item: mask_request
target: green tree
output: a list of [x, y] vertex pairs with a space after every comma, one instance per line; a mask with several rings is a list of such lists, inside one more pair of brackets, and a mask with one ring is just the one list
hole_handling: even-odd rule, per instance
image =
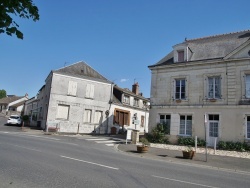
[[33, 3], [33, 0], [0, 0], [0, 34], [2, 33], [6, 33], [7, 35], [12, 36], [12, 34], [15, 34], [19, 39], [23, 39], [23, 33], [19, 30], [18, 29], [19, 25], [11, 18], [11, 14], [19, 17], [28, 19], [31, 18], [35, 21], [39, 20], [39, 16], [38, 9]]
[[6, 97], [6, 92], [3, 88], [1, 91], [0, 89], [0, 99]]

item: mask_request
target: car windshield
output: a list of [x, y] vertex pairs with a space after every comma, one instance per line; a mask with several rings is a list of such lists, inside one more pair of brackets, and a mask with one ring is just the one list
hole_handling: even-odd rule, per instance
[[18, 116], [10, 116], [11, 119], [18, 119], [20, 117]]

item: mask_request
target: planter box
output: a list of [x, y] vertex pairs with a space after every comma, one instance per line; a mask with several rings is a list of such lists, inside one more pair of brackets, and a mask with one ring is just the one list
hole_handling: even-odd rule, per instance
[[195, 151], [182, 151], [183, 155], [183, 158], [186, 159], [193, 159], [194, 155], [195, 155]]
[[140, 153], [144, 153], [148, 152], [149, 147], [147, 146], [137, 145], [137, 152]]

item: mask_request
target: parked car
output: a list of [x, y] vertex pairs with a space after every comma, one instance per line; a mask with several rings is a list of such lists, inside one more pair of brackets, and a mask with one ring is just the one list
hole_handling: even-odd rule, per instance
[[22, 120], [21, 116], [17, 115], [12, 115], [8, 118], [7, 123], [8, 124], [14, 124], [21, 125], [22, 124]]

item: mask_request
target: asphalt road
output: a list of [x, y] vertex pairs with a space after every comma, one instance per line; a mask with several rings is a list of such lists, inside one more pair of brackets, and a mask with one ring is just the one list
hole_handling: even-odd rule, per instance
[[244, 172], [236, 172], [193, 165], [141, 158], [116, 151], [113, 147], [109, 147], [102, 144], [76, 138], [62, 136], [36, 135], [18, 131], [18, 126], [16, 131], [6, 131], [6, 126], [0, 124], [0, 188], [8, 187], [13, 188], [41, 188], [39, 187], [51, 188], [68, 187], [66, 188], [77, 187], [99, 187], [127, 187], [131, 188], [140, 187], [150, 187], [154, 188], [161, 187], [183, 187], [187, 188], [196, 187], [223, 187], [227, 188], [234, 187], [249, 187], [250, 183], [250, 173]]

